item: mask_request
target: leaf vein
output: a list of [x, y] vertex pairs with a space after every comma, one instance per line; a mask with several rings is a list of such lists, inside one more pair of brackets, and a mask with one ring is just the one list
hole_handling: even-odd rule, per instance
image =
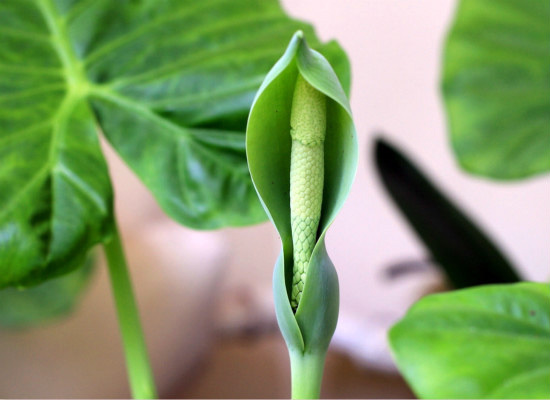
[[[52, 120], [48, 120], [48, 121], [37, 123], [16, 131], [4, 133], [0, 138], [0, 144], [7, 142], [11, 139], [17, 140], [23, 138], [29, 134], [33, 133], [52, 124]], [[44, 133], [49, 133], [49, 131], [45, 129]]]
[[7, 100], [12, 100], [24, 98], [33, 96], [39, 94], [43, 94], [55, 91], [57, 89], [61, 89], [66, 87], [66, 83], [56, 83], [54, 84], [49, 84], [38, 86], [33, 87], [27, 90], [22, 90], [15, 93], [10, 93], [0, 96], [0, 102]]
[[180, 12], [175, 12], [168, 15], [164, 18], [159, 18], [141, 26], [137, 29], [119, 37], [116, 39], [109, 42], [86, 56], [84, 60], [84, 64], [88, 64], [106, 53], [110, 53], [114, 50], [128, 43], [137, 38], [141, 35], [147, 33], [148, 30], [162, 25], [167, 22], [176, 20], [190, 16], [201, 11], [222, 0], [212, 0], [208, 1], [204, 0], [203, 1], [195, 3], [196, 7], [190, 8], [191, 7], [185, 8]]
[[96, 193], [96, 191], [87, 184], [64, 165], [60, 162], [53, 171], [58, 171], [61, 175], [65, 176], [73, 185], [76, 188], [84, 195], [90, 199], [93, 204], [104, 214], [109, 213], [103, 202], [101, 196]]
[[22, 31], [17, 29], [9, 28], [2, 26], [0, 26], [0, 33], [7, 35], [18, 37], [23, 39], [27, 39], [32, 41], [49, 42], [51, 39], [47, 36], [41, 36], [35, 33], [33, 33]]

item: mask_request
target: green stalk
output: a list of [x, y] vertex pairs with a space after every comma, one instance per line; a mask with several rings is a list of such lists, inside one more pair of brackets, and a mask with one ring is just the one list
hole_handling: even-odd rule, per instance
[[292, 399], [318, 399], [320, 395], [326, 353], [321, 354], [305, 353], [289, 351], [291, 367], [291, 393]]
[[104, 250], [106, 255], [112, 288], [124, 350], [130, 387], [133, 398], [138, 399], [152, 399], [157, 397], [153, 375], [136, 304], [120, 236], [115, 222], [113, 222], [113, 237], [109, 242], [104, 244]]

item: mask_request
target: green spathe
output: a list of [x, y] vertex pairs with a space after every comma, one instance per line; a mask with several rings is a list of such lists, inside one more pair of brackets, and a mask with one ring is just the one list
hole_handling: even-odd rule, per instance
[[[301, 32], [296, 32], [285, 53], [268, 74], [255, 98], [248, 120], [246, 142], [248, 163], [253, 182], [264, 207], [279, 233], [282, 243], [282, 251], [276, 263], [274, 273], [274, 295], [277, 316], [280, 328], [291, 354], [291, 361], [301, 358], [323, 360], [337, 322], [339, 298], [337, 273], [327, 254], [324, 241], [326, 232], [341, 207], [350, 189], [355, 173], [357, 161], [357, 146], [355, 130], [347, 97], [330, 65], [322, 55], [310, 49], [306, 43]], [[293, 312], [290, 301], [292, 281], [293, 249], [290, 208], [290, 172], [291, 146], [290, 125], [293, 94], [299, 73], [312, 87], [326, 96], [326, 129], [324, 161], [324, 188], [317, 240], [309, 262], [307, 278], [297, 310]], [[293, 361], [293, 383], [298, 374], [295, 367], [298, 363]], [[293, 387], [293, 394], [297, 396], [306, 395], [297, 393]], [[311, 396], [319, 395], [311, 392]]]

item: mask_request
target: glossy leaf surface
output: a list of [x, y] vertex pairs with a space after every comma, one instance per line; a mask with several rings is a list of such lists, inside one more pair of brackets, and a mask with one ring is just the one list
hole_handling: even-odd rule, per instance
[[264, 220], [265, 216], [251, 184], [246, 164], [244, 134], [248, 111], [258, 87], [296, 29], [304, 29], [312, 40], [332, 61], [349, 87], [349, 67], [345, 55], [336, 43], [321, 44], [316, 40], [311, 27], [288, 18], [276, 1], [185, 0], [138, 1], [78, 0], [2, 0], [0, 4], [0, 129], [0, 269], [0, 286], [32, 284], [68, 271], [81, 263], [87, 249], [109, 237], [112, 217], [112, 190], [97, 135], [99, 127], [115, 149], [149, 188], [163, 209], [174, 219], [193, 228], [203, 229], [251, 224]]
[[[249, 116], [246, 141], [248, 162], [253, 182], [266, 210], [280, 235], [283, 247], [274, 272], [274, 292], [277, 315], [281, 330], [290, 349], [298, 351], [325, 352], [337, 322], [339, 296], [336, 271], [326, 252], [324, 241], [325, 234], [348, 194], [355, 172], [357, 160], [357, 144], [349, 103], [336, 75], [327, 61], [318, 53], [310, 49], [299, 31], [293, 37], [285, 53], [268, 74], [256, 96]], [[309, 264], [307, 278], [300, 303], [295, 315], [292, 310], [289, 299], [293, 264], [292, 237], [290, 219], [290, 156], [291, 148], [290, 125], [290, 114], [294, 89], [298, 73], [302, 74], [309, 84], [327, 96], [327, 125], [325, 143], [325, 173], [322, 206], [318, 240]]]
[[389, 336], [392, 349], [399, 368], [417, 395], [422, 398], [550, 398], [550, 285], [538, 283], [519, 283], [504, 285], [491, 285], [429, 296], [421, 300], [409, 310], [405, 317], [392, 328]]
[[396, 205], [430, 252], [431, 256], [444, 271], [454, 288], [461, 288], [486, 284], [518, 282], [520, 278], [511, 264], [485, 233], [470, 219], [439, 189], [407, 158], [394, 147], [382, 139], [378, 139], [375, 144], [375, 154], [376, 166], [382, 182]]
[[461, 0], [445, 46], [443, 77], [443, 90], [452, 142], [454, 150], [462, 167], [472, 173], [498, 179], [516, 179], [550, 171], [550, 23], [550, 2], [537, 0]]

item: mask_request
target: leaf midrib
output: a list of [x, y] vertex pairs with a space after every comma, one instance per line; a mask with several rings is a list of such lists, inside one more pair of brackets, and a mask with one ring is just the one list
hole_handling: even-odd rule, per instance
[[[53, 49], [57, 54], [62, 65], [61, 74], [65, 78], [66, 92], [51, 121], [52, 125], [51, 137], [49, 145], [47, 161], [25, 186], [7, 205], [4, 211], [9, 210], [16, 205], [17, 201], [49, 175], [52, 176], [50, 189], [52, 198], [55, 198], [56, 185], [53, 176], [57, 174], [63, 174], [67, 179], [71, 178], [63, 167], [56, 165], [60, 143], [67, 130], [68, 121], [79, 101], [86, 97], [90, 85], [86, 77], [81, 63], [71, 47], [66, 27], [66, 20], [58, 14], [52, 0], [35, 0], [35, 4], [42, 15], [45, 23], [50, 33], [49, 40]], [[97, 207], [98, 203], [95, 195], [77, 184], [72, 179], [71, 183], [84, 193]], [[51, 233], [46, 253], [48, 260], [51, 255], [52, 237]], [[50, 211], [50, 229], [53, 229], [51, 222], [54, 218], [55, 209], [53, 206]], [[100, 205], [99, 209], [104, 213], [105, 209]]]
[[43, 16], [47, 26], [51, 34], [51, 42], [54, 49], [58, 55], [62, 63], [65, 72], [65, 76], [69, 91], [80, 93], [85, 92], [89, 83], [86, 78], [82, 64], [74, 52], [68, 39], [69, 36], [66, 27], [66, 19], [59, 15], [52, 0], [36, 0], [39, 9]]
[[90, 95], [112, 101], [127, 108], [135, 110], [139, 114], [164, 126], [167, 133], [171, 135], [176, 134], [178, 140], [188, 140], [193, 139], [191, 135], [180, 127], [159, 116], [149, 107], [138, 103], [129, 98], [111, 90], [110, 85], [98, 85], [88, 80], [85, 72], [84, 63], [75, 54], [68, 39], [68, 33], [66, 29], [66, 18], [58, 14], [52, 0], [36, 0], [42, 14], [52, 35], [51, 42], [62, 63], [68, 91], [54, 118], [54, 126], [48, 162], [50, 166], [54, 167], [59, 140], [65, 131], [64, 125], [74, 106], [80, 101], [84, 99], [88, 100]]
[[49, 149], [48, 163], [52, 168], [55, 164], [60, 137], [65, 131], [65, 123], [73, 108], [80, 99], [85, 96], [89, 86], [89, 83], [86, 78], [82, 66], [71, 47], [68, 36], [65, 19], [57, 13], [53, 0], [36, 0], [38, 8], [43, 16], [51, 36], [51, 44], [62, 63], [66, 84], [68, 90], [53, 119], [54, 127], [52, 131], [52, 136]]

